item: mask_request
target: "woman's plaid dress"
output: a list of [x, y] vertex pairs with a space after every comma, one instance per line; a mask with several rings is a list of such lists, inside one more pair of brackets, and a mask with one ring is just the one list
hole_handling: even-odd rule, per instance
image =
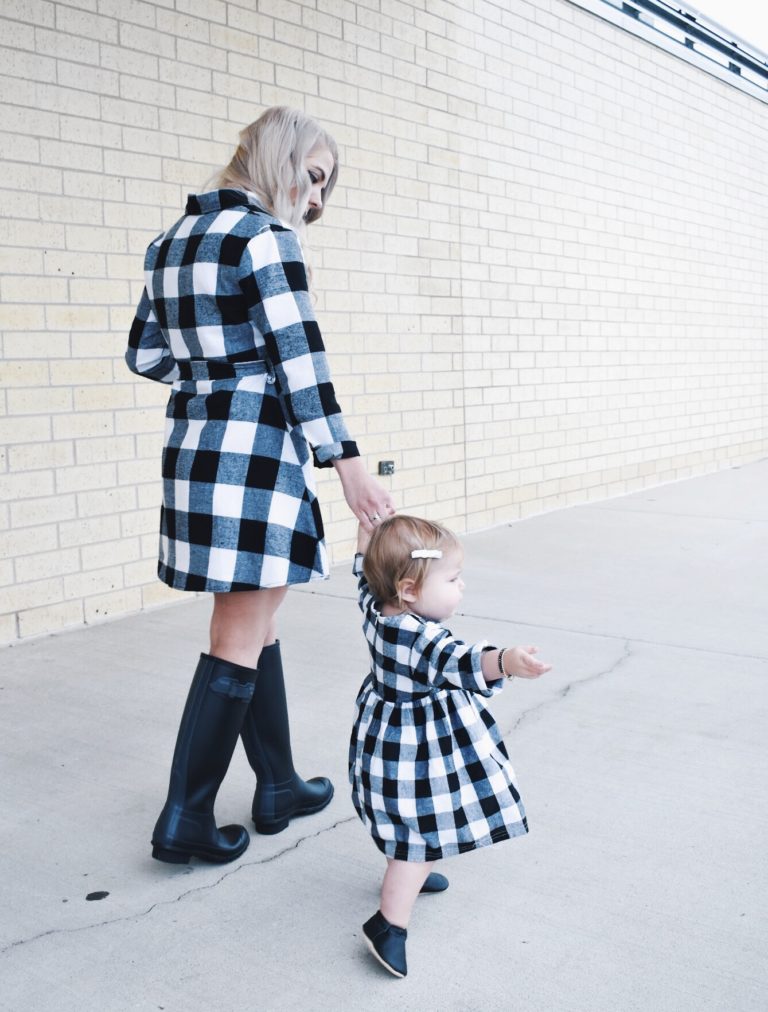
[[181, 590], [222, 592], [281, 586], [328, 577], [321, 515], [315, 493], [312, 452], [316, 466], [329, 466], [333, 459], [357, 455], [336, 401], [320, 333], [312, 310], [302, 252], [296, 232], [269, 214], [253, 195], [232, 189], [190, 195], [184, 216], [150, 245], [145, 258], [145, 287], [130, 334], [126, 362], [134, 372], [172, 385], [166, 416], [159, 563], [159, 578]]
[[495, 721], [479, 699], [500, 691], [501, 681], [488, 688], [481, 671], [481, 653], [491, 647], [485, 642], [469, 645], [457, 640], [443, 626], [410, 613], [394, 616], [382, 616], [362, 574], [362, 555], [355, 558], [354, 571], [358, 576], [363, 624], [372, 659], [372, 670], [365, 679], [357, 699], [357, 716], [350, 740], [349, 767], [353, 804], [379, 849], [389, 858], [414, 861], [431, 861], [486, 846], [527, 832], [527, 823], [509, 758]]

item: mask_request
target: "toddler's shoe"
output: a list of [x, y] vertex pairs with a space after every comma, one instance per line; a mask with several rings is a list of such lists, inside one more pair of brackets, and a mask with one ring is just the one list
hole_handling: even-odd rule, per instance
[[449, 887], [449, 881], [444, 875], [434, 872], [429, 874], [422, 887], [420, 892], [425, 894], [436, 893], [444, 891]]
[[406, 946], [407, 930], [389, 923], [378, 910], [363, 926], [366, 941], [372, 953], [385, 968], [398, 978], [403, 978], [407, 975], [406, 952]]

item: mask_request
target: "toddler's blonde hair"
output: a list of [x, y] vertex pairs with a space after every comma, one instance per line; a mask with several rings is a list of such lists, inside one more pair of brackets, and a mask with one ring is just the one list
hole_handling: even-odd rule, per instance
[[456, 535], [441, 524], [424, 519], [402, 514], [398, 514], [387, 519], [375, 528], [364, 557], [363, 564], [364, 575], [373, 595], [379, 603], [405, 607], [401, 594], [403, 582], [413, 580], [415, 593], [419, 593], [429, 569], [432, 559], [410, 558], [413, 549], [438, 549], [444, 552], [448, 549], [461, 547]]

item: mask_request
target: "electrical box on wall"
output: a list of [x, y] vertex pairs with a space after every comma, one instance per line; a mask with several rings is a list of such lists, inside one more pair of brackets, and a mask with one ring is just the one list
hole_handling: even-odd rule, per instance
[[395, 473], [395, 466], [394, 461], [379, 461], [378, 466], [378, 474], [383, 476], [392, 475]]

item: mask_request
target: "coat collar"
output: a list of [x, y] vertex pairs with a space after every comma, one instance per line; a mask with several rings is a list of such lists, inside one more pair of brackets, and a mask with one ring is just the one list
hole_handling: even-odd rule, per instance
[[257, 196], [253, 193], [234, 189], [220, 189], [197, 194], [189, 194], [185, 211], [186, 215], [200, 215], [237, 207], [251, 208], [269, 213]]

